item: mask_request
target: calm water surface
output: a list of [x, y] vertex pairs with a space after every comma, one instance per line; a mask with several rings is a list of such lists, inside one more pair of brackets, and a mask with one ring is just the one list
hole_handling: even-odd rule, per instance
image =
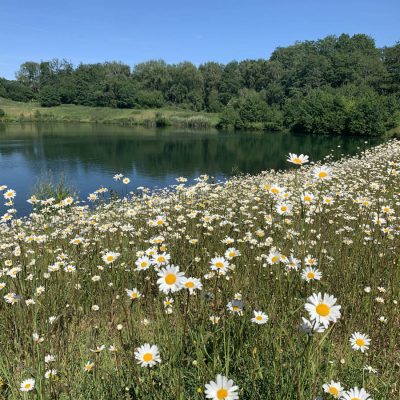
[[[319, 160], [330, 153], [339, 158], [342, 154], [354, 154], [362, 148], [377, 144], [377, 140], [352, 137], [331, 137], [289, 134], [285, 133], [256, 133], [252, 132], [224, 133], [213, 131], [195, 131], [172, 129], [159, 129], [129, 128], [103, 125], [69, 124], [9, 124], [0, 126], [0, 185], [4, 184], [17, 191], [16, 206], [20, 215], [29, 213], [31, 209], [26, 200], [32, 193], [33, 186], [48, 175], [49, 170], [55, 179], [62, 175], [67, 183], [72, 185], [82, 198], [102, 185], [106, 187], [116, 187], [112, 177], [115, 173], [121, 173], [132, 179], [128, 189], [135, 190], [138, 185], [153, 188], [176, 184], [175, 177], [184, 176], [191, 180], [200, 175], [206, 173], [218, 179], [224, 179], [236, 172], [255, 173], [268, 169], [283, 169], [291, 166], [284, 160], [289, 151], [308, 154], [313, 161]], [[0, 216], [7, 210], [0, 202]]]

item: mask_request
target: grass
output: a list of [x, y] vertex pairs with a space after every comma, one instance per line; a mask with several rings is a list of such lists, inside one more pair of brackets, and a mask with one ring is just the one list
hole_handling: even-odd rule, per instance
[[[206, 176], [201, 177], [197, 185], [134, 195], [126, 194], [132, 183], [115, 182], [121, 197], [109, 201], [104, 188], [90, 195], [94, 208], [71, 198], [55, 203], [44, 198], [37, 200], [38, 211], [26, 219], [17, 220], [12, 211], [4, 213], [0, 227], [0, 260], [2, 267], [2, 288], [0, 341], [2, 345], [0, 360], [1, 394], [8, 399], [107, 399], [205, 399], [205, 385], [221, 373], [237, 384], [240, 399], [299, 400], [334, 397], [324, 392], [323, 385], [334, 380], [347, 389], [361, 386], [376, 400], [394, 400], [400, 398], [400, 252], [400, 203], [400, 142], [392, 141], [351, 158], [325, 163], [328, 179], [319, 179], [314, 165], [295, 167], [289, 172], [270, 171], [254, 176], [240, 176], [222, 184], [209, 183]], [[335, 296], [341, 314], [335, 323], [331, 321], [322, 332], [306, 333], [298, 328], [303, 318], [312, 318], [304, 307], [312, 293], [327, 293]], [[162, 293], [160, 283], [173, 283], [164, 263], [178, 265], [186, 277], [196, 277], [203, 285], [193, 294], [181, 283], [176, 292]], [[151, 368], [138, 366], [134, 350], [146, 343], [157, 344], [162, 361]], [[352, 349], [349, 340], [354, 332], [365, 333], [372, 340], [365, 352]], [[268, 321], [260, 325], [251, 321], [255, 310], [268, 314]], [[20, 392], [20, 383], [28, 377], [35, 380], [33, 391]], [[313, 278], [307, 265], [323, 273], [320, 281]], [[3, 194], [10, 197], [7, 209], [11, 209], [13, 193], [2, 187]], [[135, 297], [125, 290], [134, 288], [141, 293]], [[216, 264], [215, 256], [224, 257], [223, 264]], [[56, 370], [55, 377], [45, 378], [50, 370]], [[54, 355], [55, 361], [45, 361], [46, 355]]]
[[45, 108], [34, 102], [26, 103], [9, 100], [0, 98], [0, 109], [4, 110], [6, 115], [5, 120], [10, 121], [47, 121], [70, 122], [103, 123], [129, 125], [158, 126], [158, 124], [175, 126], [190, 127], [214, 127], [219, 123], [219, 118], [217, 114], [191, 111], [171, 108], [138, 110], [134, 109], [117, 109], [106, 107], [94, 107], [75, 105], [62, 105], [55, 107]]

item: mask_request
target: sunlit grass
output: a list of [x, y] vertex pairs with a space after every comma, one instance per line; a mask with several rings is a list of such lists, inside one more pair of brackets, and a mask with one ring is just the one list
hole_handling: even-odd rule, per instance
[[[4, 110], [6, 121], [42, 121], [104, 123], [110, 123], [126, 125], [134, 125], [157, 126], [157, 121], [160, 117], [165, 118], [167, 125], [171, 125], [187, 127], [215, 127], [219, 121], [218, 114], [212, 113], [198, 112], [176, 108], [146, 109], [139, 110], [135, 109], [122, 109], [106, 107], [95, 107], [76, 105], [62, 105], [54, 107], [42, 107], [36, 102], [17, 102], [7, 99], [0, 98], [0, 108]], [[203, 123], [198, 126], [193, 124], [197, 119]]]

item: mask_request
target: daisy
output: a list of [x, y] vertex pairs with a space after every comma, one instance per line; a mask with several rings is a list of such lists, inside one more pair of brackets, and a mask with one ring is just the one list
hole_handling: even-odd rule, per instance
[[275, 184], [273, 184], [268, 188], [269, 192], [276, 196], [280, 195], [281, 194], [285, 191], [285, 188], [279, 186]]
[[138, 258], [135, 263], [136, 267], [137, 266], [136, 270], [138, 271], [143, 270], [147, 270], [149, 267], [151, 263], [149, 257], [145, 256]]
[[309, 282], [313, 280], [320, 280], [322, 276], [322, 274], [318, 269], [311, 267], [307, 267], [302, 271], [301, 275], [302, 279], [307, 280], [305, 281]]
[[50, 369], [45, 372], [45, 377], [46, 379], [50, 379], [58, 374], [58, 371], [54, 369]]
[[308, 162], [309, 160], [309, 156], [301, 154], [299, 155], [293, 153], [289, 153], [289, 155], [287, 161], [296, 165], [302, 165]]
[[160, 254], [156, 254], [153, 256], [152, 263], [157, 266], [160, 267], [160, 266], [169, 264], [170, 256], [170, 255], [164, 252], [165, 253]]
[[133, 300], [139, 299], [141, 297], [141, 293], [135, 288], [131, 290], [127, 289], [125, 289], [128, 296]]
[[130, 179], [126, 177], [124, 178], [123, 178], [122, 182], [125, 184], [129, 184], [130, 183]]
[[313, 176], [318, 180], [326, 180], [331, 178], [331, 170], [329, 167], [321, 166], [323, 167], [318, 167], [314, 168], [313, 172]]
[[157, 346], [146, 343], [140, 347], [136, 349], [135, 353], [135, 358], [137, 361], [137, 363], [143, 367], [152, 367], [158, 363], [161, 363], [161, 359], [159, 354], [159, 350]]
[[280, 252], [274, 250], [270, 252], [267, 258], [267, 262], [271, 265], [278, 264], [281, 260], [281, 256]]
[[33, 390], [35, 385], [35, 379], [30, 378], [25, 380], [20, 384], [20, 391], [24, 392], [28, 392]]
[[342, 399], [345, 400], [365, 400], [372, 399], [369, 393], [365, 391], [365, 389], [356, 387], [347, 391], [342, 394]]
[[368, 336], [369, 335], [362, 334], [358, 332], [354, 332], [356, 333], [353, 333], [350, 339], [350, 341], [351, 345], [354, 350], [359, 350], [363, 353], [367, 350], [368, 350], [371, 340]]
[[182, 285], [187, 289], [188, 289], [190, 294], [194, 294], [196, 289], [199, 290], [203, 289], [202, 288], [202, 284], [201, 281], [197, 278], [190, 277], [188, 278], [184, 278], [182, 281]]
[[228, 248], [225, 253], [225, 257], [229, 260], [233, 260], [232, 259], [241, 255], [240, 251], [236, 249], [233, 247], [229, 248]]
[[16, 196], [16, 192], [14, 190], [10, 189], [6, 191], [3, 195], [5, 199], [12, 199]]
[[216, 381], [211, 381], [205, 385], [206, 391], [205, 389], [205, 394], [207, 399], [218, 400], [235, 400], [240, 398], [237, 392], [239, 388], [235, 386], [233, 381], [228, 379], [227, 377], [221, 375], [217, 375]]
[[172, 265], [162, 269], [158, 273], [159, 279], [156, 281], [159, 286], [159, 290], [167, 294], [170, 292], [174, 292], [179, 291], [182, 287], [184, 278], [184, 273], [179, 271], [179, 267]]
[[110, 264], [114, 262], [120, 255], [120, 253], [112, 252], [108, 252], [102, 256], [102, 260], [107, 264]]
[[308, 302], [305, 304], [305, 308], [309, 313], [311, 321], [315, 321], [322, 324], [327, 328], [330, 322], [335, 323], [341, 316], [340, 312], [341, 306], [339, 305], [335, 305], [337, 300], [336, 298], [328, 294], [321, 295], [321, 293], [315, 294], [314, 294], [307, 298]]
[[87, 373], [91, 372], [95, 365], [95, 363], [93, 362], [88, 361], [85, 365], [84, 368], [85, 372], [89, 372]]
[[243, 301], [236, 299], [235, 299], [227, 304], [227, 308], [232, 314], [241, 315], [239, 316], [243, 315], [243, 305], [244, 307]]
[[312, 203], [314, 199], [314, 195], [311, 193], [307, 192], [303, 195], [302, 199], [305, 204], [310, 204]]
[[276, 205], [276, 211], [277, 211], [279, 215], [286, 215], [291, 213], [292, 209], [292, 205], [288, 203], [280, 203]]
[[335, 398], [339, 398], [341, 395], [343, 391], [343, 387], [341, 386], [340, 382], [334, 382], [333, 379], [330, 383], [326, 384], [323, 385], [324, 392], [330, 394]]
[[303, 317], [302, 316], [302, 321], [300, 325], [300, 330], [304, 333], [312, 337], [313, 333], [321, 333], [325, 331], [326, 327], [320, 323], [316, 321], [312, 322], [307, 319]]
[[211, 266], [211, 270], [216, 271], [218, 271], [219, 276], [220, 275], [224, 275], [227, 273], [229, 266], [229, 264], [227, 260], [223, 257], [213, 257], [210, 262]]
[[251, 320], [251, 322], [261, 325], [266, 323], [267, 322], [269, 318], [268, 315], [261, 311], [253, 311], [254, 315], [254, 316]]
[[318, 264], [318, 260], [314, 257], [310, 255], [307, 255], [304, 260], [305, 265], [310, 266], [316, 266]]

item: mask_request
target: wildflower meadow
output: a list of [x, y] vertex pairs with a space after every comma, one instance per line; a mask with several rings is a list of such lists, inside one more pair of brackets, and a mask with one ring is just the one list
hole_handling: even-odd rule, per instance
[[71, 196], [61, 199], [31, 197], [32, 214], [20, 218], [13, 206], [17, 193], [10, 187], [0, 186], [3, 201], [0, 229], [0, 399], [58, 399], [231, 400], [400, 399], [400, 141], [389, 141], [356, 155], [337, 160], [327, 157], [321, 162], [313, 162], [313, 155], [288, 154], [288, 171], [266, 171], [254, 176], [240, 175], [218, 183], [204, 174], [192, 185], [183, 176], [171, 187], [155, 191], [135, 187], [133, 177], [114, 175], [113, 188], [103, 187], [81, 199]]

